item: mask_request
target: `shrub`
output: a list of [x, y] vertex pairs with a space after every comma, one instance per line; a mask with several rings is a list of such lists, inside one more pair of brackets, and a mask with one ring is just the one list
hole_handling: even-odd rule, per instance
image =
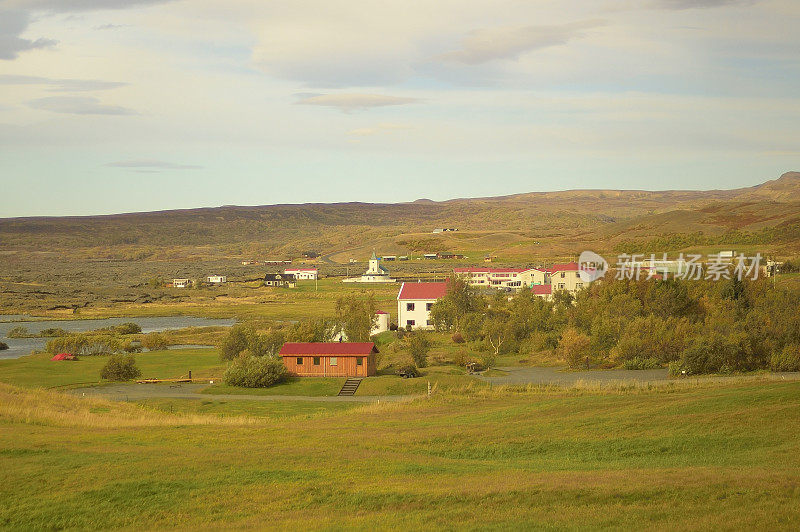
[[390, 322], [389, 329], [391, 331], [396, 331], [398, 330], [398, 326], [396, 323], [392, 322], [391, 324]]
[[40, 337], [47, 338], [66, 336], [68, 332], [61, 328], [48, 328], [42, 330], [39, 334]]
[[25, 327], [21, 326], [16, 326], [9, 330], [6, 334], [7, 338], [26, 338], [31, 336], [29, 332]]
[[116, 333], [123, 335], [134, 334], [138, 334], [142, 332], [141, 328], [138, 324], [130, 322], [126, 322], [116, 326], [113, 328]]
[[111, 356], [101, 371], [101, 378], [112, 381], [127, 381], [141, 376], [141, 371], [136, 367], [133, 355], [125, 355], [117, 354]]
[[0, 342], [0, 351], [9, 349], [9, 346], [5, 343], [4, 342]]
[[586, 335], [573, 328], [567, 328], [562, 335], [557, 349], [567, 362], [570, 368], [577, 368], [585, 365], [591, 354], [591, 343], [590, 338]]
[[770, 368], [774, 371], [800, 371], [800, 345], [796, 344], [791, 344], [784, 347], [782, 351], [778, 353], [773, 353], [770, 360]]
[[461, 333], [457, 332], [451, 336], [453, 342], [457, 344], [461, 344], [465, 342], [465, 341]]
[[244, 355], [236, 358], [225, 372], [224, 379], [226, 384], [232, 386], [237, 386], [249, 388], [261, 388], [268, 387], [283, 381], [288, 375], [286, 368], [281, 360], [276, 358], [251, 356]]
[[46, 343], [46, 351], [53, 354], [62, 353], [70, 353], [76, 355], [106, 355], [122, 351], [122, 343], [119, 339], [107, 334], [100, 334], [93, 333], [89, 334], [71, 334], [66, 336], [53, 338]]
[[397, 374], [400, 375], [411, 378], [415, 378], [420, 376], [420, 373], [416, 366], [412, 364], [407, 364], [402, 366], [397, 370]]
[[163, 335], [153, 332], [155, 333], [150, 333], [143, 336], [141, 341], [141, 345], [149, 351], [154, 351], [167, 349], [168, 343], [166, 339]]
[[624, 361], [623, 366], [624, 369], [633, 370], [637, 370], [658, 369], [663, 366], [657, 358], [650, 358], [636, 357], [631, 359]]

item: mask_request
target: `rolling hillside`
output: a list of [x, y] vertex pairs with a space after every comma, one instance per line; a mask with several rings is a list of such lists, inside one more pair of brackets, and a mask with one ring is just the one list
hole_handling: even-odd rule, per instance
[[[778, 179], [749, 188], [707, 191], [578, 190], [435, 202], [428, 200], [397, 204], [342, 203], [210, 208], [86, 217], [53, 217], [0, 219], [0, 254], [55, 253], [65, 257], [155, 260], [198, 258], [291, 258], [312, 250], [336, 262], [346, 262], [348, 257], [365, 255], [375, 248], [380, 254], [449, 250], [477, 255], [491, 252], [509, 260], [568, 256], [589, 248], [610, 253], [630, 249], [671, 251], [716, 245], [753, 246], [775, 255], [790, 256], [800, 252], [800, 172], [787, 172]], [[437, 227], [456, 227], [460, 231], [435, 235], [430, 232]]]

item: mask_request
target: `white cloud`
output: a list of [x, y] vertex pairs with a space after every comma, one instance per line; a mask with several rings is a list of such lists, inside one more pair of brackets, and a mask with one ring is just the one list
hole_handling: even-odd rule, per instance
[[295, 103], [302, 105], [313, 105], [330, 107], [338, 109], [344, 112], [350, 112], [378, 107], [404, 105], [418, 102], [418, 98], [399, 97], [384, 95], [374, 94], [336, 93], [338, 94], [327, 94], [308, 96], [303, 98]]

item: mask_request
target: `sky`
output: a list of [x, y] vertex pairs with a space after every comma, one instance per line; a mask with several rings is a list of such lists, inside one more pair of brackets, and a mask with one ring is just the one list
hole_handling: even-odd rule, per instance
[[585, 188], [628, 189], [727, 189], [758, 184], [800, 167], [800, 5], [797, 0], [445, 0], [351, 1], [329, 0], [0, 0], [0, 217], [101, 214], [212, 206], [345, 201], [394, 202]]

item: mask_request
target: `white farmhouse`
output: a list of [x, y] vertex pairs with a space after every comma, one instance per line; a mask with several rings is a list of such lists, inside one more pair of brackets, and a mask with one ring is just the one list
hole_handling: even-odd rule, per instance
[[177, 279], [173, 279], [173, 284], [171, 285], [175, 288], [186, 288], [188, 287], [190, 283], [190, 279], [186, 278], [175, 278]]
[[403, 283], [398, 294], [398, 326], [408, 329], [433, 329], [433, 324], [430, 317], [430, 312], [434, 303], [446, 294], [447, 282], [434, 282], [420, 283]]
[[465, 268], [454, 268], [454, 274], [460, 277], [472, 286], [480, 287], [507, 288], [519, 290], [537, 285], [545, 284], [546, 276], [545, 271], [535, 268], [500, 268], [478, 267], [467, 267]]
[[207, 277], [207, 281], [208, 283], [217, 284], [227, 283], [227, 278], [226, 276], [218, 275], [211, 275]]
[[284, 272], [286, 274], [293, 274], [296, 280], [317, 280], [318, 276], [318, 270], [315, 268], [298, 268], [294, 269], [285, 269]]

